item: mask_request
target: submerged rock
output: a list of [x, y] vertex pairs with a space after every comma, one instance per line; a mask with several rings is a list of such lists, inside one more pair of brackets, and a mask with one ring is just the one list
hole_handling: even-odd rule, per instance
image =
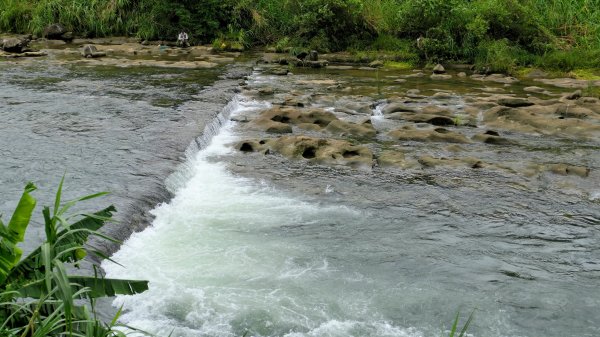
[[300, 61], [296, 62], [296, 66], [314, 68], [323, 68], [327, 66], [328, 65], [328, 61], [324, 60], [318, 61], [320, 60], [315, 61], [307, 60], [298, 60]]
[[472, 139], [478, 141], [488, 144], [497, 145], [510, 145], [514, 144], [514, 142], [506, 138], [500, 136], [497, 132], [493, 131], [487, 131], [487, 132], [473, 136]]
[[519, 82], [520, 81], [516, 78], [510, 76], [506, 76], [501, 74], [492, 74], [488, 75], [474, 74], [475, 75], [471, 75], [471, 78], [475, 80], [488, 81], [505, 84], [511, 84]]
[[393, 167], [405, 169], [408, 168], [412, 168], [418, 165], [416, 162], [412, 162], [407, 160], [405, 154], [399, 151], [386, 150], [381, 153], [377, 158], [377, 162], [379, 166], [384, 167]]
[[529, 87], [525, 87], [523, 90], [527, 92], [538, 93], [546, 94], [550, 94], [550, 92], [543, 88], [536, 86], [527, 86]]
[[407, 105], [403, 103], [391, 103], [387, 105], [382, 109], [383, 114], [387, 115], [390, 114], [397, 112], [414, 112], [418, 109], [417, 108], [410, 106]]
[[429, 77], [433, 80], [447, 80], [452, 78], [452, 75], [444, 74], [433, 74]]
[[546, 84], [551, 85], [562, 88], [575, 88], [584, 89], [588, 87], [589, 85], [593, 83], [592, 81], [567, 78], [558, 78], [552, 79], [538, 78], [534, 80]]
[[272, 87], [261, 87], [263, 88], [259, 88], [258, 91], [259, 95], [265, 96], [269, 96], [274, 94], [275, 92], [274, 88]]
[[588, 177], [591, 170], [588, 167], [578, 166], [567, 164], [553, 164], [548, 167], [548, 169], [550, 172], [561, 175], [574, 175], [582, 177]]
[[27, 51], [29, 52], [4, 54], [0, 53], [0, 57], [13, 58], [32, 57], [40, 57], [45, 56], [48, 54], [47, 53], [39, 51]]
[[392, 138], [399, 141], [408, 141], [431, 142], [463, 143], [468, 143], [472, 142], [468, 138], [461, 134], [444, 128], [440, 128], [419, 130], [409, 126], [389, 132], [388, 135]]
[[270, 72], [272, 75], [283, 76], [288, 75], [289, 71], [289, 69], [285, 68], [274, 68], [270, 70]]
[[524, 107], [534, 105], [534, 103], [522, 98], [503, 98], [498, 100], [498, 104], [509, 107]]
[[427, 155], [418, 157], [418, 163], [422, 165], [425, 168], [430, 168], [440, 166], [469, 167], [475, 169], [479, 169], [485, 167], [485, 163], [479, 159], [471, 157], [463, 158], [437, 158]]

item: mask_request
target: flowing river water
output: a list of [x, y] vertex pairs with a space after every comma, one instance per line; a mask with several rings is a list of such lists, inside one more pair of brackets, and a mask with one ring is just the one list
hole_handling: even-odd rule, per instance
[[[137, 296], [119, 296], [113, 304], [124, 308], [123, 322], [162, 336], [438, 336], [448, 328], [459, 310], [463, 321], [475, 309], [475, 320], [469, 332], [476, 337], [600, 336], [600, 180], [599, 135], [581, 140], [522, 133], [507, 133], [519, 146], [494, 147], [478, 144], [463, 145], [471, 155], [512, 168], [483, 170], [462, 167], [412, 167], [404, 169], [315, 164], [309, 160], [291, 160], [275, 153], [239, 151], [241, 141], [273, 136], [249, 127], [247, 121], [291, 97], [353, 121], [365, 117], [382, 133], [398, 126], [381, 115], [388, 98], [400, 91], [417, 87], [429, 102], [462, 112], [468, 95], [505, 90], [524, 96], [523, 84], [507, 86], [465, 80], [444, 82], [409, 78], [407, 82], [397, 81], [406, 71], [383, 73], [360, 69], [300, 70], [289, 76], [270, 76], [268, 68], [256, 67], [245, 83], [245, 88], [226, 104], [207, 104], [201, 93], [226, 69], [192, 72], [169, 69], [21, 66], [2, 67], [0, 126], [2, 196], [10, 195], [0, 209], [9, 213], [24, 179], [34, 179], [45, 187], [53, 187], [66, 168], [69, 193], [114, 190], [111, 201], [124, 208], [139, 207], [129, 197], [163, 201], [149, 212], [154, 216], [146, 229], [131, 236], [112, 257], [122, 265], [102, 263], [109, 277], [149, 279], [150, 290]], [[517, 174], [527, 160], [542, 164], [573, 162], [591, 169], [586, 177], [540, 172], [534, 175]], [[393, 143], [380, 136], [368, 145], [375, 153], [397, 145], [408, 151], [436, 156], [448, 155], [447, 144], [412, 142]], [[348, 113], [355, 102], [368, 102], [369, 112]], [[475, 125], [461, 132], [474, 134], [486, 128], [480, 118]], [[198, 135], [199, 150], [182, 151]], [[163, 179], [168, 191], [149, 199], [158, 190]], [[443, 101], [430, 98], [439, 92], [448, 93]], [[548, 86], [549, 94], [565, 91]]]

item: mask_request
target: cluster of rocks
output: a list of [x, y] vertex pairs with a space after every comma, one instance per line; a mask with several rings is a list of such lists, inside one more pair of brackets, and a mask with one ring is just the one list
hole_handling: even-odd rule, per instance
[[[289, 55], [282, 56], [281, 54], [275, 53], [265, 53], [259, 63], [285, 66], [291, 65], [297, 67], [320, 68], [328, 66], [329, 62], [325, 60], [319, 60], [319, 53], [315, 50], [308, 51], [302, 51], [293, 56]], [[287, 75], [288, 73], [287, 69], [275, 68], [271, 72], [276, 75]]]
[[376, 131], [368, 118], [362, 123], [352, 123], [338, 119], [333, 113], [317, 108], [305, 108], [282, 106], [263, 111], [258, 117], [251, 122], [249, 127], [269, 133], [275, 133], [280, 134], [293, 132], [293, 126], [304, 131], [325, 132], [334, 136], [341, 137], [347, 137], [357, 139], [371, 139], [376, 135]]
[[493, 95], [482, 98], [471, 98], [469, 102], [473, 108], [478, 109], [483, 112], [483, 121], [485, 125], [493, 128], [504, 129], [520, 132], [547, 135], [568, 136], [582, 138], [597, 137], [600, 133], [600, 104], [597, 98], [581, 96], [581, 91], [577, 91], [559, 98], [543, 99], [531, 97], [526, 99], [502, 95]]
[[[31, 49], [28, 44], [33, 40], [33, 36], [30, 33], [29, 35], [15, 36], [0, 39], [0, 49], [5, 53], [1, 56], [8, 57], [34, 57], [47, 55], [46, 53]], [[64, 26], [60, 24], [51, 24], [44, 29], [43, 33], [43, 37], [49, 40], [60, 40], [68, 42], [72, 41], [74, 37], [73, 33], [66, 30]]]
[[268, 154], [275, 152], [291, 159], [301, 159], [308, 160], [314, 163], [326, 165], [341, 165], [350, 166], [356, 168], [371, 168], [373, 164], [373, 154], [369, 148], [359, 145], [353, 145], [351, 142], [344, 140], [313, 137], [302, 135], [293, 135], [274, 138], [255, 140], [248, 140], [237, 143], [238, 150], [245, 152], [260, 152], [264, 154]]
[[31, 39], [31, 36], [25, 36], [23, 37], [14, 37], [2, 39], [0, 42], [0, 48], [4, 51], [10, 53], [20, 53], [24, 52], [28, 50], [28, 45]]
[[[438, 167], [457, 167], [473, 169], [491, 169], [530, 176], [544, 172], [585, 177], [590, 173], [590, 167], [576, 163], [518, 163], [508, 164], [490, 159], [477, 158], [468, 154], [472, 149], [478, 152], [509, 150], [523, 148], [521, 135], [549, 135], [555, 139], [563, 137], [597, 139], [600, 134], [600, 103], [598, 99], [583, 96], [581, 90], [545, 99], [532, 96], [518, 97], [513, 94], [501, 94], [486, 92], [482, 94], [461, 96], [459, 110], [451, 102], [459, 97], [449, 92], [439, 91], [429, 96], [423, 95], [416, 89], [407, 90], [405, 95], [376, 101], [372, 99], [352, 101], [339, 105], [339, 96], [306, 92], [284, 92], [268, 87], [246, 90], [247, 95], [268, 99], [271, 95], [272, 107], [254, 115], [235, 118], [252, 134], [260, 133], [263, 137], [245, 139], [234, 146], [243, 153], [279, 154], [291, 159], [326, 165], [343, 165], [362, 168], [428, 169]], [[330, 80], [298, 80], [297, 85], [309, 87], [319, 85], [340, 89], [340, 84]], [[475, 80], [492, 81], [505, 84], [515, 83], [511, 77], [492, 74], [488, 75], [476, 75]], [[373, 117], [376, 105], [380, 117], [388, 127], [375, 126]], [[547, 94], [546, 88], [527, 87], [525, 91]], [[444, 67], [437, 67], [433, 75], [444, 75]], [[437, 155], [431, 154], [428, 143]]]
[[13, 58], [20, 57], [32, 57], [45, 56], [46, 53], [34, 50], [29, 47], [29, 44], [32, 38], [30, 34], [25, 36], [21, 36], [11, 37], [0, 39], [0, 50], [4, 51], [0, 55], [0, 56]]
[[74, 37], [73, 32], [69, 31], [61, 24], [57, 23], [48, 26], [44, 29], [43, 33], [43, 37], [49, 40], [61, 40], [67, 42], [73, 41]]

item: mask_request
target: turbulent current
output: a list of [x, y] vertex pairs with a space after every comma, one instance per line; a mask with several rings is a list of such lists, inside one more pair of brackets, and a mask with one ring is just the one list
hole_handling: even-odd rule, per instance
[[[164, 336], [300, 336], [423, 337], [446, 335], [458, 311], [462, 322], [474, 311], [470, 335], [478, 337], [590, 337], [600, 335], [600, 216], [597, 144], [548, 143], [538, 136], [515, 136], [519, 142], [539, 147], [554, 146], [564, 150], [556, 153], [532, 152], [531, 147], [496, 151], [475, 149], [482, 158], [493, 157], [505, 162], [518, 161], [515, 157], [553, 161], [585, 158], [592, 170], [588, 177], [541, 175], [534, 179], [497, 171], [450, 169], [384, 171], [377, 167], [366, 169], [331, 167], [290, 160], [274, 154], [240, 153], [238, 143], [257, 134], [246, 127], [244, 121], [271, 107], [276, 99], [265, 99], [252, 90], [298, 91], [298, 98], [332, 79], [376, 90], [368, 76], [338, 72], [300, 72], [292, 76], [272, 77], [258, 69], [247, 81], [247, 90], [236, 95], [213, 121], [205, 132], [199, 151], [189, 154], [185, 164], [172, 163], [173, 174], [165, 181], [173, 196], [150, 211], [154, 218], [147, 228], [130, 236], [112, 258], [121, 265], [106, 262], [102, 265], [108, 277], [150, 280], [149, 291], [136, 296], [118, 296], [112, 305], [124, 308], [123, 323]], [[109, 99], [124, 112], [149, 99], [143, 93], [154, 89], [166, 94], [170, 91], [129, 74], [140, 83], [127, 85], [137, 93], [106, 93], [99, 99]], [[195, 109], [198, 97], [176, 96], [171, 108], [151, 107], [159, 121], [167, 114], [179, 115], [183, 109]], [[366, 90], [362, 93], [343, 92], [344, 88], [328, 87], [338, 97], [329, 101], [322, 96], [313, 105], [333, 111], [334, 101], [370, 94], [379, 105], [378, 92]], [[62, 95], [73, 98], [95, 92], [93, 86], [61, 88]], [[19, 88], [28, 88], [23, 79], [2, 91], [2, 99], [17, 100]], [[91, 75], [91, 83], [117, 83], [111, 75]], [[373, 108], [371, 122], [378, 127], [383, 119], [381, 105]], [[435, 145], [414, 145], [418, 151], [439, 151]], [[56, 95], [48, 85], [35, 88], [46, 95]], [[26, 123], [41, 118], [32, 107]], [[77, 156], [57, 146], [58, 157]], [[32, 96], [19, 98], [20, 104], [35, 100]], [[449, 104], [461, 106], [461, 99], [453, 98]], [[9, 126], [15, 135], [19, 127], [17, 122]], [[138, 155], [133, 142], [128, 147], [133, 155]], [[142, 137], [169, 130], [151, 130]], [[10, 165], [21, 165], [14, 155]], [[160, 78], [171, 78], [161, 70]], [[84, 179], [98, 179], [82, 173]]]

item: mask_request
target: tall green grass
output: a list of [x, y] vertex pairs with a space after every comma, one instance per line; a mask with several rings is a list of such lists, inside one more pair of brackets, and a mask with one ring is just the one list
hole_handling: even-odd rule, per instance
[[560, 41], [560, 47], [596, 48], [600, 47], [600, 0], [531, 0], [531, 5], [540, 17], [543, 23]]
[[104, 36], [112, 34], [134, 34], [135, 32], [129, 13], [133, 9], [131, 0], [41, 0], [35, 1], [13, 0], [0, 0], [0, 30], [5, 32], [26, 33], [41, 35], [47, 26], [54, 23], [60, 23], [68, 29], [84, 36]]
[[590, 62], [589, 58], [600, 48], [600, 0], [206, 0], [200, 1], [178, 0], [0, 0], [0, 32], [31, 33], [40, 35], [45, 27], [52, 23], [61, 23], [81, 36], [132, 35], [147, 39], [174, 39], [179, 30], [186, 30], [194, 43], [205, 43], [217, 38], [225, 41], [231, 37], [246, 46], [269, 45], [281, 49], [292, 47], [317, 49], [324, 52], [350, 49], [406, 52], [408, 47], [411, 55], [417, 54], [425, 62], [456, 61], [473, 62], [489, 68], [507, 71], [517, 66], [529, 65], [572, 68], [597, 66], [597, 62]]

